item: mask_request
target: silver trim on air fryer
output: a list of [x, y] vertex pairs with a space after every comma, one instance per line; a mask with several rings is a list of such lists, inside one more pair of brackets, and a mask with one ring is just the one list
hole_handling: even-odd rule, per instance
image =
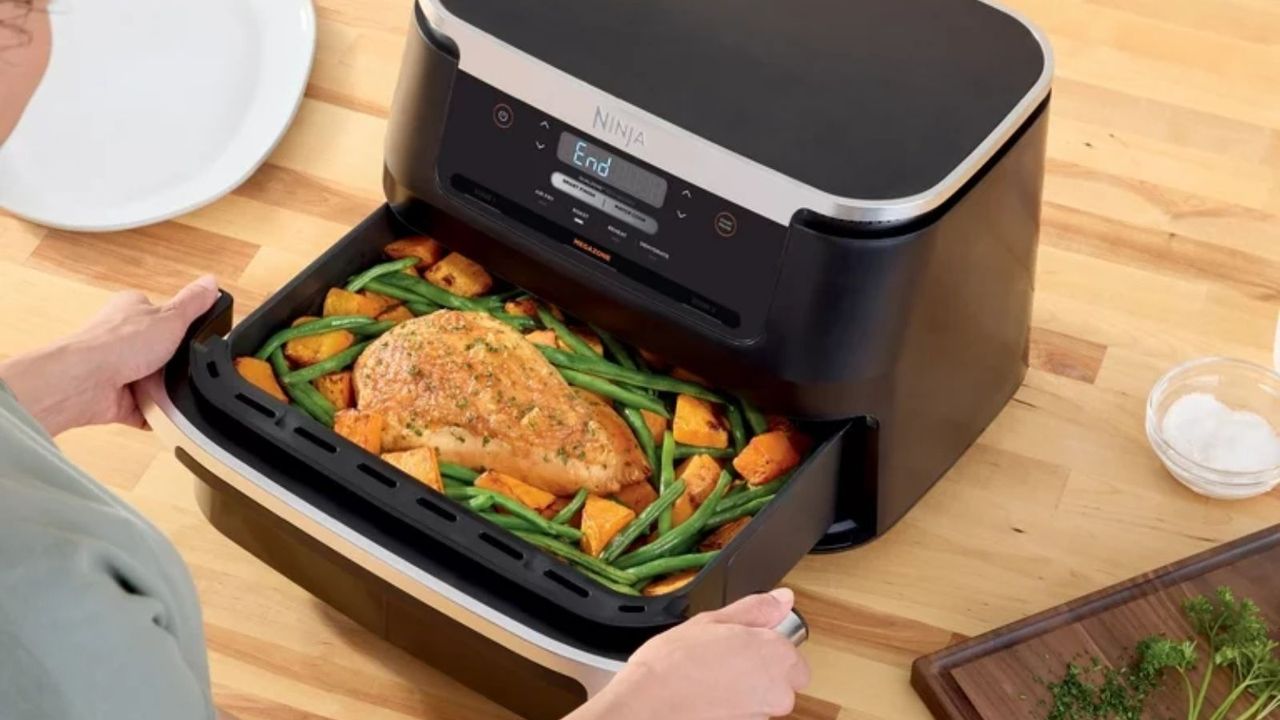
[[[643, 126], [647, 142], [633, 143], [625, 151], [684, 180], [786, 226], [798, 210], [807, 209], [835, 219], [857, 222], [884, 223], [908, 220], [935, 209], [952, 197], [1011, 137], [1049, 94], [1054, 64], [1053, 52], [1043, 33], [1019, 13], [987, 0], [980, 0], [1016, 19], [1036, 38], [1044, 56], [1044, 70], [1031, 89], [984, 141], [934, 187], [915, 195], [889, 200], [869, 200], [836, 196], [799, 181], [702, 138], [644, 110], [600, 90], [536, 58], [471, 25], [449, 12], [439, 0], [417, 0], [420, 8], [436, 30], [456, 43], [460, 52], [460, 68], [483, 81], [585, 132], [591, 128], [598, 108]], [[602, 142], [613, 144], [609, 139], [596, 136]]]
[[[536, 631], [491, 608], [404, 560], [311, 505], [225, 451], [195, 428], [174, 406], [159, 376], [154, 375], [140, 382], [145, 413], [151, 425], [167, 443], [191, 451], [190, 443], [199, 451], [192, 456], [207, 455], [229, 472], [238, 475], [366, 553], [422, 586], [430, 592], [434, 601], [429, 603], [435, 609], [510, 650], [556, 672], [577, 680], [592, 697], [624, 666], [622, 662], [581, 651]], [[149, 404], [173, 425], [174, 436], [166, 436], [162, 419], [146, 411]], [[217, 474], [219, 468], [208, 468]]]

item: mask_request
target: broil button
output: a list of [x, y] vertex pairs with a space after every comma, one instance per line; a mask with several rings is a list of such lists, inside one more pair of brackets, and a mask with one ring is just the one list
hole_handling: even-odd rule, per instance
[[737, 232], [737, 220], [730, 212], [721, 212], [715, 218], [714, 223], [714, 227], [717, 233], [726, 238], [731, 237]]

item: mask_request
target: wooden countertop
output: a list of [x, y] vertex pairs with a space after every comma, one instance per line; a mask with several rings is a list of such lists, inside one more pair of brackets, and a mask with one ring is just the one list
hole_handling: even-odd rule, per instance
[[[1182, 360], [1215, 353], [1268, 363], [1280, 294], [1280, 4], [1267, 0], [1017, 0], [1011, 3], [1048, 31], [1058, 54], [1030, 373], [1018, 395], [979, 442], [898, 527], [870, 546], [840, 555], [806, 558], [788, 578], [814, 630], [806, 651], [815, 675], [798, 716], [842, 720], [914, 720], [928, 716], [908, 685], [909, 664], [921, 654], [1280, 520], [1280, 494], [1238, 503], [1210, 502], [1183, 489], [1162, 470], [1143, 436], [1146, 392], [1161, 373]], [[14, 354], [74, 328], [115, 289], [136, 287], [162, 298], [202, 271], [214, 271], [236, 296], [241, 317], [379, 204], [383, 130], [410, 14], [407, 0], [319, 0], [319, 40], [313, 77], [296, 123], [266, 166], [243, 187], [213, 206], [153, 228], [98, 236], [48, 231], [0, 214], [0, 353]], [[135, 504], [173, 539], [191, 566], [203, 600], [216, 698], [243, 719], [473, 718], [503, 715], [485, 700], [376, 639], [269, 570], [207, 526], [194, 504], [188, 475], [148, 434], [117, 428], [75, 430], [59, 440], [70, 456]]]

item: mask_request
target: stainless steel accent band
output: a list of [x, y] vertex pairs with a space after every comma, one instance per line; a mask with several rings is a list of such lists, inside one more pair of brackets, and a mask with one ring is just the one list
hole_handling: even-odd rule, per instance
[[460, 67], [469, 74], [585, 132], [591, 127], [595, 108], [600, 105], [643, 126], [649, 140], [643, 149], [627, 152], [710, 192], [786, 226], [796, 211], [804, 208], [835, 219], [864, 222], [890, 222], [910, 219], [934, 209], [948, 200], [999, 150], [1048, 95], [1053, 72], [1053, 53], [1043, 33], [1019, 14], [988, 0], [981, 0], [1025, 24], [1041, 46], [1045, 60], [1043, 72], [1033, 87], [982, 143], [933, 188], [912, 196], [886, 200], [869, 200], [836, 196], [794, 179], [700, 137], [642, 109], [602, 91], [517, 49], [451, 14], [439, 0], [418, 0], [419, 6], [434, 28], [457, 43], [460, 51]]
[[166, 444], [183, 448], [212, 472], [223, 477], [238, 475], [396, 572], [410, 579], [426, 591], [424, 601], [434, 608], [511, 651], [581, 683], [589, 695], [599, 692], [624, 663], [576, 649], [519, 623], [412, 565], [314, 507], [220, 448], [191, 425], [173, 405], [159, 376], [152, 376], [140, 382], [140, 395], [146, 420]]

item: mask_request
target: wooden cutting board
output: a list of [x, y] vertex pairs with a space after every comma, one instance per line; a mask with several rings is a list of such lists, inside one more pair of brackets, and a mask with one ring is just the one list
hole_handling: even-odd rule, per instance
[[[1057, 607], [917, 660], [913, 667], [912, 684], [938, 720], [1033, 720], [1046, 717], [1049, 694], [1044, 683], [1061, 677], [1068, 661], [1087, 662], [1091, 655], [1118, 668], [1129, 662], [1134, 644], [1148, 635], [1162, 633], [1178, 638], [1193, 636], [1180, 608], [1187, 597], [1214, 593], [1219, 586], [1228, 586], [1240, 597], [1250, 598], [1259, 605], [1273, 628], [1280, 624], [1280, 529], [1278, 525]], [[1173, 677], [1151, 697], [1147, 718], [1185, 717], [1185, 694]], [[1221, 678], [1211, 691], [1211, 698], [1222, 699], [1228, 688]]]

